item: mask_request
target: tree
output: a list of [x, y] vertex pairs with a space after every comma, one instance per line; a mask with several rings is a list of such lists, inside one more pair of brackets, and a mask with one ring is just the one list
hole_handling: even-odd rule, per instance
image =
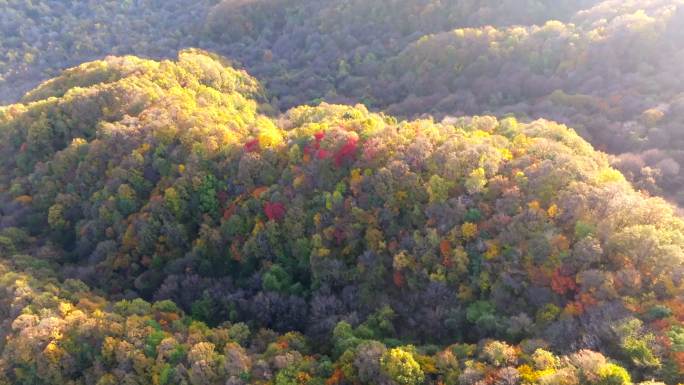
[[616, 327], [616, 331], [620, 340], [620, 346], [624, 353], [635, 366], [642, 368], [657, 368], [661, 366], [660, 361], [651, 348], [655, 345], [655, 336], [650, 333], [644, 333], [642, 321], [636, 318], [626, 320]]
[[438, 175], [434, 175], [430, 177], [427, 188], [431, 203], [441, 203], [447, 200], [449, 194], [449, 190], [453, 187], [453, 182], [444, 179]]
[[627, 385], [631, 384], [631, 379], [629, 373], [623, 368], [615, 364], [607, 363], [599, 367], [598, 372], [598, 379], [596, 383], [598, 385]]
[[357, 347], [354, 362], [354, 366], [356, 371], [356, 375], [359, 381], [363, 383], [377, 382], [381, 382], [386, 379], [386, 375], [383, 371], [381, 364], [383, 356], [386, 354], [387, 350], [383, 344], [376, 341], [369, 341], [361, 344]]
[[136, 194], [134, 190], [127, 184], [123, 184], [118, 187], [117, 193], [117, 206], [122, 215], [127, 216], [136, 211], [137, 207], [137, 203]]
[[212, 343], [206, 342], [200, 342], [193, 346], [188, 353], [188, 360], [190, 364], [189, 372], [190, 382], [193, 385], [209, 385], [214, 383], [218, 375], [217, 368], [218, 355], [215, 351], [215, 347]]
[[412, 353], [401, 348], [389, 349], [382, 357], [381, 364], [382, 369], [386, 375], [398, 384], [403, 385], [417, 385], [423, 383], [425, 376], [420, 366], [416, 361]]
[[492, 341], [487, 343], [486, 343], [482, 349], [482, 354], [486, 360], [496, 367], [500, 367], [514, 365], [517, 358], [517, 352], [513, 347], [504, 342], [496, 341]]
[[474, 194], [482, 192], [487, 183], [485, 172], [484, 168], [480, 167], [475, 169], [470, 173], [468, 178], [466, 179], [465, 186], [467, 190], [470, 194]]
[[199, 188], [199, 200], [200, 208], [203, 212], [213, 214], [217, 214], [219, 207], [219, 202], [217, 196], [218, 189], [219, 187], [219, 183], [215, 176], [210, 174], [210, 175], [205, 176]]

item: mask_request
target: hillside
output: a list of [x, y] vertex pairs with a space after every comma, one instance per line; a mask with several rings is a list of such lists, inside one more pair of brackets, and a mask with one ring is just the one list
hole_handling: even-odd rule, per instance
[[655, 379], [672, 385], [684, 381], [684, 224], [667, 202], [635, 191], [608, 159], [566, 126], [542, 119], [527, 123], [485, 116], [404, 121], [363, 107], [327, 104], [295, 107], [281, 114], [270, 106], [260, 83], [225, 60], [199, 50], [185, 50], [173, 61], [154, 61], [128, 56], [107, 58], [75, 67], [24, 95], [21, 103], [0, 108], [1, 275], [0, 384], [402, 384], [629, 384]]
[[346, 101], [353, 99], [380, 107], [388, 105], [387, 99], [395, 96], [390, 82], [385, 82], [382, 87], [370, 82], [383, 72], [384, 63], [424, 36], [463, 27], [479, 28], [489, 25], [502, 26], [538, 24], [551, 19], [562, 19], [587, 6], [595, 4], [596, 0], [564, 1], [549, 1], [517, 0], [495, 1], [490, 0], [464, 1], [407, 0], [373, 1], [354, 0], [343, 2], [328, 0], [249, 0], [245, 1], [224, 0], [208, 12], [207, 27], [208, 36], [215, 44], [215, 49], [244, 63], [254, 75], [266, 82], [267, 87], [284, 109], [318, 99], [333, 101]]
[[203, 29], [202, 22], [207, 16], [210, 8], [215, 2], [211, 0], [122, 0], [0, 0], [0, 71], [0, 104], [13, 102], [41, 82], [59, 74], [64, 69], [108, 55], [118, 55], [133, 54], [156, 58], [173, 57], [180, 48], [199, 45]]
[[0, 93], [0, 102], [15, 102], [28, 90], [63, 69], [110, 54], [132, 54], [155, 58], [170, 58], [182, 47], [199, 47], [228, 56], [263, 82], [271, 104], [281, 112], [302, 104], [317, 105], [320, 101], [348, 104], [364, 103], [368, 108], [404, 118], [481, 115], [510, 116], [529, 122], [543, 117], [571, 126], [596, 147], [616, 156], [611, 160], [638, 188], [682, 205], [684, 181], [681, 126], [684, 85], [679, 74], [683, 51], [684, 3], [680, 0], [593, 0], [553, 1], [509, 0], [503, 1], [369, 0], [229, 0], [217, 1], [155, 0], [113, 2], [35, 0], [30, 2], [6, 0], [0, 4], [7, 10], [0, 17]]
[[[413, 2], [361, 1], [336, 6], [324, 1], [294, 2], [290, 9], [279, 2], [226, 0], [209, 12], [209, 26], [217, 51], [240, 60], [252, 73], [262, 79], [280, 107], [322, 101], [364, 104], [397, 116], [414, 117], [428, 114], [440, 117], [478, 114], [515, 115], [519, 120], [552, 119], [577, 128], [582, 136], [596, 146], [618, 156], [613, 163], [641, 188], [681, 203], [683, 153], [681, 132], [683, 84], [679, 75], [684, 49], [684, 4], [681, 0], [537, 2], [519, 1], [493, 2]], [[287, 20], [281, 25], [266, 25], [263, 20]], [[248, 25], [250, 32], [234, 31], [236, 25]], [[276, 12], [283, 12], [287, 17], [270, 18]]]
[[[285, 87], [273, 93], [286, 98], [306, 101], [323, 96], [325, 89], [310, 95], [295, 82], [284, 80], [292, 75], [300, 80], [314, 75], [316, 84], [328, 84], [331, 70], [337, 70], [337, 61], [371, 53], [381, 57], [393, 54], [422, 34], [447, 31], [455, 27], [543, 23], [549, 19], [560, 19], [598, 0], [550, 1], [511, 0], [503, 1], [481, 0], [458, 3], [426, 0], [392, 1], [355, 1], [344, 4], [329, 0], [203, 0], [199, 1], [177, 0], [94, 1], [54, 0], [3, 0], [0, 4], [3, 10], [0, 19], [0, 103], [13, 102], [40, 82], [56, 75], [63, 69], [111, 54], [120, 55], [131, 54], [157, 58], [171, 58], [182, 47], [198, 47], [230, 53], [231, 58], [239, 58], [261, 77], [273, 78], [274, 85], [286, 81]], [[320, 54], [311, 51], [320, 48], [322, 43], [328, 46], [326, 54], [335, 56], [331, 68], [306, 69], [311, 58]], [[278, 62], [283, 61], [284, 69], [274, 69], [269, 63], [259, 64], [267, 51], [276, 52]], [[290, 99], [289, 106], [299, 104]]]

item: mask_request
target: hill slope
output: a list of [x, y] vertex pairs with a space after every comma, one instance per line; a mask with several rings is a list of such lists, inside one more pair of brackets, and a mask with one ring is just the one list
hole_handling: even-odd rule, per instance
[[684, 22], [683, 0], [624, 1], [620, 0], [544, 1], [513, 0], [441, 1], [430, 0], [390, 1], [272, 0], [174, 1], [85, 2], [38, 0], [30, 2], [4, 1], [6, 10], [0, 18], [0, 31], [5, 38], [0, 43], [0, 101], [15, 101], [28, 89], [66, 67], [109, 54], [136, 54], [155, 58], [170, 57], [181, 47], [196, 46], [229, 56], [264, 82], [272, 105], [282, 111], [301, 104], [336, 103], [363, 103], [370, 108], [401, 117], [478, 115], [514, 116], [526, 121], [544, 118], [568, 124], [595, 146], [617, 156], [611, 160], [638, 188], [679, 203], [684, 202], [682, 168], [682, 97], [684, 90], [679, 74], [684, 42], [680, 27]]
[[58, 74], [66, 68], [107, 55], [135, 54], [158, 58], [171, 57], [181, 48], [198, 45], [201, 38], [203, 21], [214, 1], [208, 0], [138, 0], [132, 1], [84, 0], [3, 0], [0, 5], [3, 11], [0, 17], [0, 34], [3, 38], [0, 42], [0, 104], [15, 101], [35, 85]]
[[15, 384], [214, 383], [384, 383], [393, 384], [558, 383], [621, 384], [653, 377], [673, 384], [682, 381], [684, 264], [684, 224], [664, 201], [635, 192], [608, 160], [567, 127], [543, 119], [528, 124], [485, 116], [454, 119], [403, 121], [356, 106], [331, 105], [301, 106], [273, 118], [257, 81], [213, 55], [193, 50], [180, 52], [177, 62], [113, 57], [75, 67], [24, 96], [25, 103], [0, 108], [0, 181], [2, 188], [3, 301], [2, 381]]
[[[681, 110], [684, 87], [678, 76], [684, 48], [681, 27], [684, 23], [684, 3], [680, 0], [573, 2], [422, 2], [358, 1], [341, 7], [322, 1], [284, 3], [264, 1], [238, 2], [225, 0], [209, 13], [210, 34], [219, 52], [238, 59], [263, 81], [281, 108], [320, 100], [349, 103], [359, 102], [402, 117], [488, 114], [503, 116], [513, 114], [521, 120], [552, 119], [576, 128], [584, 138], [603, 150], [620, 156], [613, 163], [641, 188], [680, 202], [682, 161]], [[284, 24], [268, 25], [266, 20], [285, 20]], [[239, 25], [249, 26], [249, 32], [234, 30]], [[269, 18], [275, 12], [283, 13], [283, 17]]]

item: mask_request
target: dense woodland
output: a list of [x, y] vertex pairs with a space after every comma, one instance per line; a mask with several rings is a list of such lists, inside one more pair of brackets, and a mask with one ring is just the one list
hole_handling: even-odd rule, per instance
[[544, 120], [527, 123], [487, 116], [434, 120], [400, 121], [388, 115], [371, 113], [363, 106], [329, 105], [295, 107], [274, 120], [258, 81], [215, 56], [197, 50], [181, 52], [177, 61], [157, 62], [126, 56], [83, 64], [29, 92], [24, 102], [0, 109], [2, 212], [3, 279], [1, 381], [10, 384], [221, 384], [225, 383], [322, 384], [384, 383], [389, 384], [626, 384], [655, 378], [674, 384], [684, 380], [684, 223], [663, 200], [636, 192], [607, 159], [567, 127]]
[[206, 19], [210, 7], [216, 2], [211, 0], [0, 0], [0, 104], [15, 101], [39, 83], [59, 74], [63, 69], [109, 55], [134, 54], [157, 58], [175, 56], [180, 47], [198, 46], [203, 30], [201, 20]]
[[684, 88], [679, 72], [684, 52], [684, 0], [612, 1], [481, 0], [459, 1], [419, 0], [30, 1], [0, 0], [0, 101], [0, 163], [0, 384], [139, 385], [367, 385], [674, 385], [684, 383], [684, 221], [672, 201], [681, 201], [681, 134]]
[[367, 1], [329, 2], [316, 0], [294, 1], [289, 9], [277, 1], [225, 1], [210, 13], [208, 27], [219, 52], [241, 60], [265, 84], [281, 108], [324, 100], [331, 102], [356, 102], [400, 116], [493, 114], [499, 116], [514, 115], [520, 119], [549, 118], [572, 126], [596, 147], [619, 156], [613, 162], [641, 188], [684, 203], [679, 193], [684, 185], [680, 164], [684, 161], [681, 127], [684, 86], [680, 73], [684, 52], [684, 2], [680, 0], [613, 0], [598, 2], [481, 1], [477, 2], [421, 1]]
[[684, 88], [679, 72], [684, 53], [684, 0], [508, 0], [504, 1], [368, 0], [251, 0], [197, 1], [177, 0], [96, 1], [0, 0], [8, 11], [0, 14], [0, 101], [16, 101], [26, 91], [64, 68], [108, 54], [133, 54], [156, 58], [174, 56], [179, 48], [193, 46], [216, 51], [239, 63], [266, 86], [271, 104], [280, 111], [302, 104], [335, 103], [359, 103], [400, 117], [490, 115], [502, 117], [513, 115], [523, 121], [545, 118], [567, 124], [598, 148], [617, 156], [611, 161], [639, 188], [682, 204], [684, 199], [680, 192], [684, 186], [681, 124]]

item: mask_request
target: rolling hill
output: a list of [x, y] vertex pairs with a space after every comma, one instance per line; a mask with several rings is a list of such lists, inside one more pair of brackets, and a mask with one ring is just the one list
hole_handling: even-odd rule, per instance
[[684, 381], [684, 223], [664, 200], [636, 191], [609, 160], [568, 127], [548, 120], [523, 121], [489, 116], [404, 120], [357, 105], [326, 104], [297, 106], [282, 113], [268, 103], [268, 91], [254, 78], [218, 56], [199, 50], [184, 50], [173, 60], [156, 61], [129, 56], [112, 56], [70, 69], [24, 95], [21, 103], [0, 107], [1, 278], [0, 384], [373, 384], [622, 384]]

